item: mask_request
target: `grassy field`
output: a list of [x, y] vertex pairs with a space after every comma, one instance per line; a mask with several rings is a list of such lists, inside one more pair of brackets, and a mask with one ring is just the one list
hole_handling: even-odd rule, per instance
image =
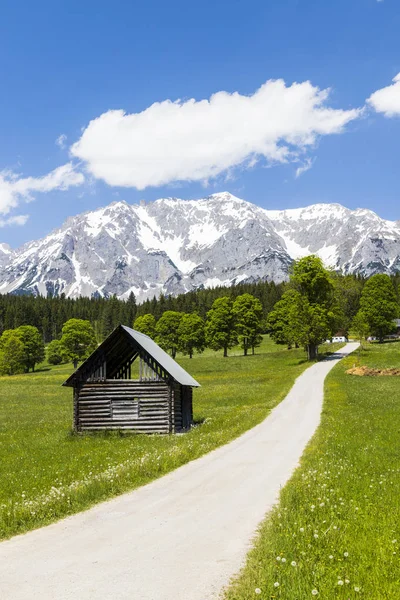
[[[308, 447], [299, 467], [281, 494], [280, 503], [263, 524], [253, 550], [249, 554], [246, 567], [226, 594], [225, 600], [269, 599], [304, 600], [313, 596], [330, 600], [364, 598], [369, 600], [400, 599], [400, 381], [398, 377], [358, 377], [344, 374], [359, 359], [356, 353], [338, 364], [327, 378], [325, 402], [321, 425]], [[371, 345], [361, 354], [360, 363], [373, 367], [396, 367], [400, 361], [400, 342]]]
[[255, 356], [242, 357], [237, 348], [228, 359], [210, 351], [190, 359], [180, 357], [179, 361], [203, 386], [194, 392], [194, 417], [198, 424], [190, 433], [172, 436], [151, 436], [114, 433], [78, 435], [71, 434], [72, 412], [72, 389], [59, 387], [72, 370], [70, 366], [55, 367], [35, 373], [0, 378], [0, 539], [42, 525], [64, 516], [84, 509], [93, 504], [143, 484], [231, 440], [261, 421], [276, 404], [283, 399], [295, 379], [307, 366], [303, 350], [287, 350], [274, 344], [267, 337]]

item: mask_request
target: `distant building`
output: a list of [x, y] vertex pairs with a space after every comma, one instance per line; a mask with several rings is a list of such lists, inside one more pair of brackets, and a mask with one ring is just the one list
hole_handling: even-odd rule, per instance
[[396, 326], [396, 333], [399, 337], [400, 335], [400, 319], [394, 319], [394, 322]]

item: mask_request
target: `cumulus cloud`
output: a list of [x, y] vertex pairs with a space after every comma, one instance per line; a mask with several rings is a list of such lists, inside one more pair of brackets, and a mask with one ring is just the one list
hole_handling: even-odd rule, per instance
[[307, 158], [303, 164], [296, 169], [295, 176], [297, 178], [301, 176], [304, 173], [311, 169], [315, 161], [315, 159], [309, 158]]
[[71, 148], [71, 155], [85, 161], [87, 170], [95, 177], [113, 186], [134, 187], [141, 190], [149, 186], [157, 186], [182, 181], [204, 181], [229, 172], [236, 167], [248, 168], [260, 160], [268, 164], [298, 161], [299, 155], [314, 145], [319, 136], [342, 133], [347, 124], [360, 115], [361, 109], [345, 110], [328, 107], [329, 89], [321, 90], [307, 81], [286, 86], [284, 80], [269, 80], [252, 95], [246, 96], [237, 93], [217, 92], [209, 100], [163, 101], [152, 105], [140, 113], [128, 114], [121, 110], [110, 110], [90, 122], [80, 138]]
[[377, 113], [382, 113], [387, 117], [400, 116], [400, 73], [393, 78], [393, 84], [378, 90], [375, 92], [368, 98], [367, 103], [374, 108]]
[[21, 226], [25, 225], [29, 218], [29, 215], [17, 215], [12, 217], [4, 218], [0, 218], [0, 228], [1, 228], [14, 225]]
[[61, 149], [65, 149], [66, 147], [66, 143], [67, 137], [65, 134], [61, 134], [56, 140], [55, 142], [57, 146], [59, 146]]
[[[48, 192], [56, 190], [66, 190], [71, 187], [81, 185], [84, 181], [84, 175], [76, 170], [72, 163], [68, 163], [55, 169], [43, 177], [22, 177], [10, 171], [6, 171], [0, 172], [0, 214], [7, 214], [19, 205], [21, 201], [32, 201], [34, 192]], [[19, 216], [11, 219], [22, 219], [25, 217]]]

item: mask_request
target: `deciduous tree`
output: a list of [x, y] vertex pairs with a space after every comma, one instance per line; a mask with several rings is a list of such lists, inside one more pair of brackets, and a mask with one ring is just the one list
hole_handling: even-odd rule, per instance
[[189, 314], [183, 314], [178, 329], [179, 347], [183, 354], [188, 354], [191, 359], [194, 351], [203, 352], [205, 345], [205, 327], [203, 319], [197, 313], [193, 313]]
[[47, 349], [47, 359], [49, 364], [56, 365], [60, 364], [67, 361], [67, 357], [66, 357], [60, 340], [54, 340], [48, 344]]
[[232, 300], [227, 296], [218, 298], [213, 302], [212, 309], [208, 311], [207, 316], [206, 328], [205, 329], [207, 346], [214, 350], [218, 350], [223, 349], [224, 357], [228, 357], [228, 349], [237, 344], [237, 336], [234, 325], [234, 316], [232, 310]]
[[246, 293], [237, 297], [232, 306], [232, 313], [234, 317], [235, 327], [239, 341], [244, 351], [245, 357], [251, 347], [254, 355], [254, 347], [260, 344], [262, 339], [260, 333], [262, 328], [261, 323], [262, 323], [263, 309], [260, 301], [250, 294]]
[[62, 337], [60, 341], [62, 350], [65, 354], [73, 363], [75, 368], [77, 368], [78, 362], [87, 358], [95, 349], [97, 345], [95, 334], [92, 326], [89, 321], [78, 319], [69, 319], [64, 325], [62, 329]]
[[36, 365], [44, 360], [45, 356], [45, 351], [43, 339], [37, 328], [30, 325], [22, 325], [15, 330], [15, 333], [19, 338], [23, 344], [24, 348], [24, 367], [27, 373], [30, 369], [34, 371]]
[[133, 328], [138, 331], [148, 336], [154, 340], [156, 336], [156, 321], [155, 317], [151, 314], [145, 314], [136, 318], [133, 324]]
[[157, 322], [156, 327], [156, 340], [163, 349], [171, 352], [172, 357], [175, 358], [179, 345], [179, 336], [178, 331], [183, 314], [175, 311], [166, 311]]
[[316, 358], [318, 345], [325, 339], [330, 336], [340, 323], [338, 308], [336, 304], [334, 290], [331, 275], [323, 266], [322, 262], [318, 257], [310, 255], [294, 263], [290, 280], [291, 289], [283, 295], [281, 301], [277, 303], [275, 310], [269, 315], [268, 322], [272, 337], [290, 346], [294, 343], [304, 345], [310, 360]]
[[15, 333], [15, 330], [5, 330], [0, 339], [0, 374], [5, 375], [14, 375], [18, 373], [22, 373], [24, 370], [24, 347], [23, 343]]
[[371, 334], [378, 337], [381, 343], [385, 336], [391, 333], [395, 330], [394, 319], [399, 315], [399, 306], [397, 302], [395, 290], [392, 282], [389, 276], [384, 274], [378, 274], [371, 277], [365, 284], [361, 295], [360, 308], [369, 326]]

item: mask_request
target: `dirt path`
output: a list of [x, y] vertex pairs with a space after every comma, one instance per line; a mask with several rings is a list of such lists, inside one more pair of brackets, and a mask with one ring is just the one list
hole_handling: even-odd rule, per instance
[[229, 444], [212, 452], [137, 490], [46, 527], [0, 543], [0, 598], [6, 600], [210, 600], [218, 597], [222, 589], [241, 566], [258, 525], [277, 498], [279, 491], [294, 470], [306, 445], [318, 426], [323, 398], [323, 384], [326, 375], [341, 357], [356, 349], [357, 344], [351, 343], [326, 361], [313, 365], [301, 375], [288, 395], [262, 423]]

